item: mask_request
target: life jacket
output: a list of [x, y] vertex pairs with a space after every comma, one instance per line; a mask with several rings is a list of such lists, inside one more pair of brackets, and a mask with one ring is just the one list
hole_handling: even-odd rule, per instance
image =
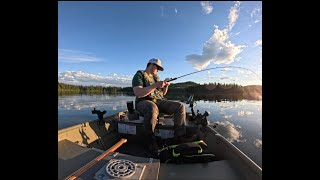
[[[164, 99], [164, 97], [163, 93], [161, 89], [156, 89], [150, 94], [149, 94], [147, 99], [152, 101], [155, 102], [156, 102], [157, 99]], [[145, 71], [141, 70], [140, 70], [136, 72], [142, 74], [143, 80], [143, 87], [146, 87], [151, 85], [152, 84], [153, 84], [151, 77], [149, 76], [148, 75]], [[157, 82], [160, 81], [160, 77], [157, 75], [153, 75], [153, 80], [155, 84]]]

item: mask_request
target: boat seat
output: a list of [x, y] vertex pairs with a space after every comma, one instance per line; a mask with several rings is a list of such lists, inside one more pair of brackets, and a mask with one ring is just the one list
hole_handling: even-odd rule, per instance
[[[172, 125], [174, 124], [173, 119], [173, 115], [172, 115], [165, 113], [159, 113], [158, 118], [157, 116], [158, 121], [157, 119], [157, 124], [168, 125]], [[136, 123], [138, 124], [143, 123], [144, 119], [144, 115], [139, 113], [139, 119], [135, 120], [129, 120], [128, 118], [124, 121], [129, 122]]]
[[[165, 118], [171, 117], [172, 115], [165, 113], [159, 113], [157, 119], [158, 124], [163, 124]], [[139, 113], [139, 119], [140, 119], [144, 120], [144, 116], [142, 114], [140, 115]]]

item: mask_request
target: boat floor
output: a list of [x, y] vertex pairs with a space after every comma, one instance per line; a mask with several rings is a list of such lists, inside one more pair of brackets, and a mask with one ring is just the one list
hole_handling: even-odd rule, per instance
[[[167, 164], [161, 163], [161, 168], [159, 159], [146, 158], [149, 157], [142, 145], [135, 144], [143, 141], [130, 141], [130, 137], [127, 143], [123, 144], [117, 151], [121, 155], [117, 155], [117, 158], [124, 158], [136, 162], [147, 164], [146, 168], [142, 177], [142, 179], [209, 179], [231, 180], [236, 179], [241, 179], [227, 160], [221, 160], [208, 163], [188, 164], [183, 164], [179, 165], [175, 164]], [[58, 179], [63, 179], [104, 152], [102, 150], [93, 148], [83, 147], [67, 140], [58, 141]], [[79, 177], [83, 179], [92, 179], [95, 175], [110, 159], [115, 158], [115, 153], [111, 153], [100, 161], [86, 172]]]
[[[63, 179], [83, 166], [104, 152], [98, 149], [83, 147], [73, 143], [67, 140], [63, 140], [58, 143], [59, 154], [58, 155], [58, 166], [59, 164], [58, 173], [58, 179]], [[145, 179], [157, 179], [159, 174], [160, 165], [160, 161], [158, 159], [146, 158], [136, 156], [132, 156], [125, 154], [120, 153], [111, 153], [102, 159], [96, 164], [80, 176], [79, 178], [84, 179], [94, 179], [95, 175], [104, 165], [108, 163], [110, 159], [125, 159], [142, 165], [146, 165], [142, 178]]]

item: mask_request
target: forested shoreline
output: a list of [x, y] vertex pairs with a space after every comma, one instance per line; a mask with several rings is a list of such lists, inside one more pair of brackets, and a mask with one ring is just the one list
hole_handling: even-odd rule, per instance
[[[256, 97], [261, 100], [262, 96], [262, 85], [257, 85], [243, 86], [235, 84], [222, 84], [218, 83], [200, 84], [194, 82], [188, 81], [189, 82], [177, 83], [172, 83], [169, 89], [168, 94], [195, 94], [202, 95], [200, 94], [207, 95], [237, 95], [252, 96]], [[132, 87], [119, 87], [111, 86], [107, 87], [99, 86], [88, 86], [76, 85], [66, 84], [58, 82], [58, 93], [70, 93], [75, 94], [80, 93], [78, 94], [85, 93], [120, 93], [133, 94], [133, 90]]]

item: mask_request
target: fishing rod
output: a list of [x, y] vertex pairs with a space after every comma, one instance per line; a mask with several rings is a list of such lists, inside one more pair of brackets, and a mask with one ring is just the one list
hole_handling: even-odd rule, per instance
[[197, 71], [184, 75], [174, 78], [170, 78], [167, 80], [164, 81], [168, 82], [173, 81], [179, 78], [187, 76], [193, 74], [198, 73], [204, 71], [215, 69], [224, 68], [238, 68], [247, 70], [253, 73], [262, 81], [262, 80], [259, 76], [258, 74], [257, 74], [253, 71], [249, 69], [241, 67], [233, 66], [225, 66], [223, 67], [218, 67], [210, 68], [198, 71]]

